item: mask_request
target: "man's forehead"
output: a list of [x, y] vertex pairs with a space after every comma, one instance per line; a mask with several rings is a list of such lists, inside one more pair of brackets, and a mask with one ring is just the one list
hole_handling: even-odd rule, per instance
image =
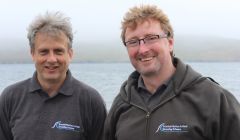
[[146, 21], [142, 21], [135, 24], [137, 25], [133, 26], [130, 26], [126, 28], [125, 37], [128, 38], [130, 36], [132, 36], [132, 34], [140, 34], [144, 33], [148, 34], [155, 33], [155, 32], [160, 33], [162, 30], [161, 26], [159, 22], [160, 21], [154, 20], [144, 20]]

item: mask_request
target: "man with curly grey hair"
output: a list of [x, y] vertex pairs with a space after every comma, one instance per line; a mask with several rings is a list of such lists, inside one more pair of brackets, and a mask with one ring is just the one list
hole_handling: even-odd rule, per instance
[[3, 140], [77, 140], [99, 140], [102, 135], [103, 126], [106, 115], [105, 105], [99, 93], [91, 87], [79, 81], [73, 77], [68, 67], [73, 55], [72, 43], [73, 39], [72, 29], [70, 21], [68, 17], [65, 17], [61, 12], [51, 13], [47, 12], [45, 15], [37, 17], [28, 28], [28, 36], [32, 59], [35, 63], [36, 71], [31, 78], [22, 81], [6, 87], [0, 97], [0, 139]]
[[228, 140], [238, 140], [240, 136], [240, 105], [233, 95], [210, 78], [205, 77], [191, 68], [191, 66], [185, 64], [178, 58], [173, 55], [174, 37], [173, 30], [166, 14], [155, 5], [142, 5], [131, 8], [126, 14], [122, 23], [122, 41], [125, 46], [132, 64], [135, 69], [130, 75], [128, 79], [123, 83], [119, 93], [115, 99], [110, 110], [105, 123], [104, 140]]

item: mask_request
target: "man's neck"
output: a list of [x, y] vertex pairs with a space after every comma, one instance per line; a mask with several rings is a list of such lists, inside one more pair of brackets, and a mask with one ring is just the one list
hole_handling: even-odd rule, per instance
[[141, 75], [143, 79], [144, 83], [146, 87], [149, 91], [150, 93], [154, 94], [155, 92], [158, 88], [160, 86], [166, 82], [166, 81], [170, 79], [175, 72], [176, 68], [173, 66], [172, 66], [166, 71], [164, 71], [154, 75], [149, 76]]
[[55, 95], [58, 91], [60, 88], [62, 84], [63, 83], [59, 84], [61, 83], [45, 83], [40, 85], [42, 86], [42, 87], [45, 92], [51, 97]]
[[45, 81], [47, 80], [43, 81], [39, 80], [39, 82], [43, 90], [51, 97], [55, 95], [58, 91], [62, 85], [65, 79], [58, 81]]

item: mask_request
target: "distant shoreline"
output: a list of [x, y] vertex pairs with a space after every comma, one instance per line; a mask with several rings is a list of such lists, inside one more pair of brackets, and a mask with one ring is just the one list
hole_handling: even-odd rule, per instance
[[[193, 63], [195, 62], [200, 63], [240, 63], [240, 60], [183, 60], [184, 62]], [[72, 64], [76, 64], [83, 63], [81, 64], [88, 63], [94, 63], [92, 64], [99, 63], [130, 63], [130, 61], [74, 61], [70, 63]], [[32, 62], [0, 62], [0, 64], [35, 64]]]

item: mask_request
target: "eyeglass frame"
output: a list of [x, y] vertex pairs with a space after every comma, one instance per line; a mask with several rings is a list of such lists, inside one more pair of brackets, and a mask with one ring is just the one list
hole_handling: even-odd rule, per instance
[[[167, 38], [170, 36], [167, 34], [159, 35], [161, 34], [157, 35], [155, 34], [151, 34], [149, 35], [148, 35], [141, 39], [135, 39], [124, 42], [124, 45], [128, 48], [134, 48], [140, 45], [140, 44], [142, 40], [144, 44], [149, 44], [153, 43], [158, 40], [159, 38], [159, 40], [163, 38]], [[133, 46], [129, 46], [126, 44], [132, 41], [138, 41], [138, 44], [137, 44]], [[151, 42], [150, 38], [152, 37], [158, 37], [154, 40], [151, 41], [155, 41], [153, 42]], [[145, 40], [148, 39], [150, 40]]]

